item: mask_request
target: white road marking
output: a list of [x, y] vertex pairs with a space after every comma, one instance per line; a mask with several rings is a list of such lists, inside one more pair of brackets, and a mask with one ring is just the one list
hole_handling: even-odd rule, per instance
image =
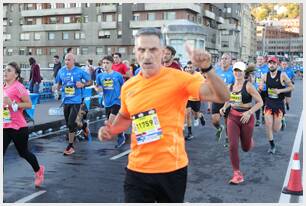
[[126, 151], [119, 154], [110, 158], [110, 160], [114, 160], [129, 154], [131, 151], [129, 148], [127, 151], [126, 149]]
[[40, 191], [39, 191], [23, 198], [18, 200], [19, 201], [14, 202], [17, 203], [25, 203], [43, 194], [47, 191], [46, 190], [42, 190]]
[[[294, 153], [297, 152], [299, 153], [300, 149], [301, 142], [302, 138], [303, 126], [303, 122], [304, 116], [303, 118], [304, 113], [304, 109], [301, 114], [299, 123], [297, 132], [295, 138], [294, 144], [292, 149], [292, 153], [291, 154], [290, 159], [287, 170], [285, 179], [283, 185], [282, 189], [283, 188], [286, 186], [287, 186], [290, 175], [293, 158]], [[290, 203], [290, 199], [291, 195], [287, 194], [281, 193], [279, 200], [279, 203]], [[299, 201], [303, 199], [301, 198], [299, 198]]]

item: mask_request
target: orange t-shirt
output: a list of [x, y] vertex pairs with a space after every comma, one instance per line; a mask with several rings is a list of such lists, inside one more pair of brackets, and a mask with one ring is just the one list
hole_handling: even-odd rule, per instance
[[[204, 78], [200, 72], [196, 72], [196, 71], [192, 74], [196, 79], [196, 80], [201, 82], [202, 84], [205, 80]], [[200, 101], [200, 98], [198, 93], [196, 96], [190, 96], [189, 99], [191, 101]]]
[[185, 142], [182, 130], [185, 116], [185, 108], [189, 96], [199, 96], [199, 91], [201, 82], [195, 80], [195, 76], [189, 74], [181, 71], [162, 67], [159, 74], [147, 79], [142, 76], [142, 73], [132, 78], [123, 85], [121, 95], [121, 107], [120, 112], [123, 116], [132, 118], [140, 113], [155, 110], [159, 121], [162, 134], [160, 139], [155, 141], [143, 144], [137, 143], [134, 127], [131, 136], [131, 152], [129, 155], [128, 168], [134, 171], [146, 173], [163, 173], [175, 171], [188, 165], [188, 158], [185, 149]]

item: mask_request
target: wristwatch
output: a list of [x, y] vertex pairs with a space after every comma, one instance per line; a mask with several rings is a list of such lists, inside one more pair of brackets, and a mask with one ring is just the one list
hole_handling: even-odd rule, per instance
[[209, 72], [212, 68], [213, 70], [213, 66], [211, 65], [207, 68], [200, 68], [200, 69], [202, 73], [206, 73]]

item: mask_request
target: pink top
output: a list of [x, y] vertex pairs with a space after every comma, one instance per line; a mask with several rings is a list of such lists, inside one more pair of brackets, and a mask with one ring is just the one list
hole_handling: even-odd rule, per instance
[[[6, 115], [2, 115], [7, 117], [3, 119], [3, 128], [10, 128], [18, 130], [23, 127], [27, 127], [27, 123], [23, 115], [23, 109], [18, 109], [18, 111], [14, 112], [11, 107], [8, 107], [9, 111], [7, 111]], [[29, 96], [28, 92], [24, 86], [23, 84], [16, 80], [13, 84], [9, 86], [5, 85], [3, 89], [5, 94], [10, 98], [13, 103], [14, 99], [16, 103], [22, 102], [21, 98], [24, 96]], [[3, 105], [4, 109], [6, 105]]]

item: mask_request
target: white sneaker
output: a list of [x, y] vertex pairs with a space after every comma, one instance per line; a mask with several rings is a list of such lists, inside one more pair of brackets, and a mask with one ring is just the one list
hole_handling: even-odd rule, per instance
[[194, 127], [200, 126], [199, 125], [199, 119], [195, 119], [194, 122]]

